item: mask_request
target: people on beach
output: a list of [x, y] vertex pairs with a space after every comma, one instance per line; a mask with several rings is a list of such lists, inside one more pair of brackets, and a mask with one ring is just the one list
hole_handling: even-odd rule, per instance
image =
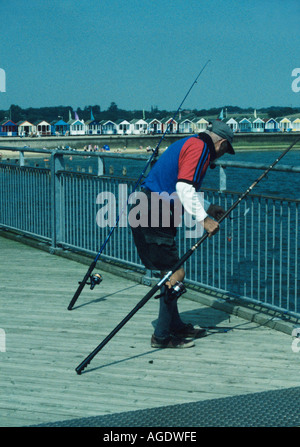
[[[226, 153], [235, 154], [232, 146], [233, 132], [225, 123], [217, 120], [210, 125], [207, 130], [197, 135], [187, 137], [179, 140], [169, 146], [156, 162], [141, 186], [141, 190], [147, 198], [147, 207], [138, 206], [137, 218], [138, 224], [130, 222], [135, 244], [142, 262], [147, 269], [160, 271], [162, 277], [174, 267], [179, 259], [178, 251], [175, 240], [176, 233], [178, 208], [178, 199], [180, 207], [180, 214], [184, 210], [194, 217], [203, 227], [211, 237], [219, 231], [219, 225], [217, 221], [225, 212], [221, 207], [202, 200], [199, 191], [208, 167], [212, 162]], [[199, 338], [205, 335], [205, 330], [183, 322], [180, 317], [177, 302], [180, 295], [186, 291], [183, 283], [185, 272], [181, 266], [162, 287], [159, 302], [159, 311], [157, 323], [151, 339], [151, 346], [157, 348], [186, 348], [194, 345], [193, 339]], [[159, 209], [152, 204], [157, 203], [157, 198], [161, 204]], [[129, 211], [134, 211], [134, 204]], [[165, 219], [166, 214], [171, 219]]]

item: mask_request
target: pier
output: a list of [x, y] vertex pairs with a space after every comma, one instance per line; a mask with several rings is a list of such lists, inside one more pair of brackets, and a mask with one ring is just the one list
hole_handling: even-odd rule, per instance
[[[298, 232], [299, 200], [252, 195], [230, 222], [224, 222], [224, 232], [196, 254], [186, 266], [186, 293], [180, 299], [179, 308], [183, 321], [207, 328], [207, 336], [195, 341], [195, 346], [185, 350], [152, 349], [150, 343], [158, 312], [158, 300], [150, 299], [98, 354], [79, 376], [75, 369], [138, 303], [158, 280], [155, 273], [145, 270], [138, 259], [128, 228], [119, 228], [95, 268], [103, 277], [103, 282], [92, 291], [86, 286], [71, 312], [66, 308], [92, 261], [108, 229], [95, 226], [95, 217], [98, 210], [95, 200], [99, 191], [116, 191], [125, 180], [106, 175], [100, 162], [98, 175], [65, 171], [63, 150], [51, 153], [50, 168], [30, 167], [24, 164], [25, 149], [20, 155], [20, 165], [0, 163], [0, 195], [1, 203], [0, 238], [1, 267], [0, 272], [0, 427], [127, 427], [300, 426], [299, 406], [300, 390], [298, 377], [300, 348], [298, 249]], [[236, 199], [235, 193], [227, 191], [223, 172], [219, 189], [204, 191], [213, 202], [223, 199], [225, 209]], [[179, 250], [185, 253], [191, 241], [180, 238]], [[280, 166], [282, 172], [298, 174], [298, 167]], [[257, 215], [260, 220], [259, 232], [252, 224]], [[234, 226], [235, 241], [232, 245], [228, 236]], [[129, 193], [134, 179], [126, 179]], [[264, 169], [251, 163], [250, 169]]]
[[[275, 315], [261, 313], [258, 309], [242, 308], [215, 297], [190, 291], [180, 299], [179, 307], [183, 320], [209, 328], [207, 337], [195, 341], [195, 347], [183, 350], [159, 350], [150, 347], [150, 339], [157, 315], [158, 303], [155, 299], [150, 300], [98, 355], [79, 377], [74, 369], [135, 305], [148, 290], [147, 286], [127, 277], [101, 269], [104, 279], [100, 286], [92, 291], [85, 289], [73, 310], [68, 312], [67, 306], [79, 280], [86, 269], [81, 256], [73, 259], [50, 254], [42, 245], [33, 246], [28, 240], [1, 232], [0, 238], [1, 260], [5, 259], [5, 267], [0, 270], [1, 292], [0, 296], [1, 314], [0, 326], [6, 333], [6, 351], [0, 352], [1, 376], [0, 426], [138, 426], [241, 426], [294, 426], [300, 423], [298, 408], [300, 394], [298, 377], [300, 352], [293, 352], [291, 333], [294, 323], [282, 320]], [[219, 412], [220, 405], [227, 407], [227, 412]], [[160, 422], [154, 419], [154, 408], [156, 416], [160, 414]]]

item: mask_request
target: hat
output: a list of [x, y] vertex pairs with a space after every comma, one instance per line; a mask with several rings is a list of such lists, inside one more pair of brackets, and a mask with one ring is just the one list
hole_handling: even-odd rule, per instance
[[231, 128], [223, 122], [218, 120], [216, 120], [209, 124], [208, 128], [206, 129], [210, 131], [227, 140], [228, 144], [228, 152], [232, 154], [236, 154], [232, 146], [233, 138], [234, 134]]

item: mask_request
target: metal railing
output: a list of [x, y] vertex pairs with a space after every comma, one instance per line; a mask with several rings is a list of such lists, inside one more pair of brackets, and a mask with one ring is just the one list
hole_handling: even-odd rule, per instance
[[[187, 262], [185, 266], [187, 282], [246, 299], [289, 314], [300, 316], [299, 280], [299, 200], [252, 194], [251, 193], [222, 225], [222, 231], [199, 247], [197, 251]], [[120, 197], [121, 187], [126, 187], [126, 193], [130, 194], [135, 184], [134, 178], [106, 176], [107, 165], [114, 156], [124, 161], [124, 157], [119, 154], [91, 154], [92, 157], [98, 157], [98, 175], [67, 170], [65, 164], [65, 156], [87, 156], [81, 152], [54, 150], [28, 150], [22, 149], [19, 163], [0, 163], [0, 228], [11, 229], [42, 240], [50, 244], [53, 250], [58, 247], [79, 251], [95, 255], [110, 230], [109, 226], [104, 227], [97, 225], [97, 214], [101, 208], [97, 201], [98, 193], [105, 191], [117, 200], [107, 205], [115, 207], [116, 217], [126, 202], [126, 197]], [[128, 225], [122, 225], [117, 228], [107, 245], [101, 258], [105, 260], [115, 260], [133, 268], [141, 268], [142, 264], [138, 257]], [[235, 202], [240, 194], [226, 190], [224, 167], [234, 165], [230, 162], [220, 164], [220, 188], [204, 190], [206, 199], [213, 203], [218, 203], [226, 210]], [[25, 157], [26, 151], [51, 154], [49, 158], [50, 166], [46, 168], [25, 166]], [[184, 223], [178, 230], [178, 246], [181, 254], [185, 253], [193, 244], [194, 240], [185, 237], [185, 228]], [[257, 169], [264, 169], [264, 166], [244, 163], [235, 163], [235, 167]], [[300, 167], [278, 166], [277, 170], [300, 173]], [[148, 157], [126, 156], [127, 160], [144, 160]]]

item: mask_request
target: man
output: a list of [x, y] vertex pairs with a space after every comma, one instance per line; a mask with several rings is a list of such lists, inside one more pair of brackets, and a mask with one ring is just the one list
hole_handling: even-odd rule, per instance
[[[226, 124], [220, 121], [214, 121], [205, 132], [176, 141], [162, 154], [149, 173], [142, 185], [142, 191], [146, 194], [148, 207], [139, 213], [140, 225], [131, 227], [135, 243], [140, 257], [146, 268], [161, 271], [162, 275], [171, 270], [179, 259], [178, 253], [175, 241], [176, 231], [176, 208], [170, 197], [176, 195], [185, 210], [195, 218], [197, 222], [201, 222], [204, 228], [210, 237], [217, 233], [219, 229], [218, 219], [225, 213], [221, 207], [206, 202], [204, 206], [198, 193], [209, 164], [226, 153], [235, 154], [232, 146], [233, 132]], [[195, 328], [190, 324], [185, 324], [180, 318], [177, 305], [177, 299], [185, 290], [182, 283], [185, 274], [184, 269], [180, 268], [171, 276], [170, 280], [163, 286], [160, 301], [159, 314], [157, 324], [151, 339], [151, 346], [155, 348], [185, 348], [194, 346], [193, 339], [205, 336], [205, 330]], [[162, 201], [158, 214], [154, 219], [153, 198], [157, 196], [166, 198], [166, 202]], [[164, 207], [168, 201], [169, 222], [164, 224]]]

